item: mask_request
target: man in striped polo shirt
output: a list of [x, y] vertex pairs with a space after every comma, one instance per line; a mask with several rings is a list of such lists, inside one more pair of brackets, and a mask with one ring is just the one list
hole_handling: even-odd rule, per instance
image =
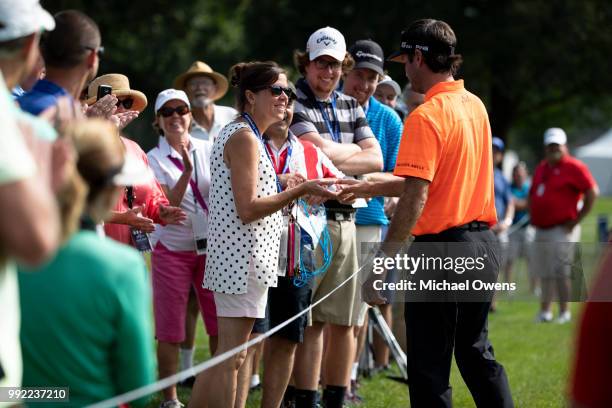
[[[339, 31], [329, 26], [315, 31], [308, 40], [306, 52], [295, 52], [295, 64], [303, 77], [297, 83], [298, 96], [291, 131], [298, 137], [310, 141], [324, 152], [339, 170], [349, 175], [359, 175], [380, 171], [383, 165], [380, 147], [367, 123], [364, 112], [355, 99], [335, 90], [342, 72], [350, 70], [353, 63], [352, 57], [347, 53], [344, 37]], [[346, 389], [349, 383], [355, 348], [352, 327], [358, 323], [359, 316], [355, 311], [355, 303], [360, 302], [357, 275], [312, 311], [312, 325], [306, 331], [304, 342], [297, 351], [294, 374], [296, 388], [296, 407], [314, 407], [319, 378], [323, 348], [323, 326], [328, 323], [329, 340], [325, 360], [323, 404], [329, 408], [342, 406]], [[313, 283], [313, 302], [317, 301], [337, 287], [358, 270], [356, 233], [353, 206], [329, 200], [326, 204], [328, 224], [333, 250], [332, 262], [327, 272]]]
[[[403, 127], [399, 117], [393, 109], [377, 101], [373, 96], [379, 81], [384, 77], [384, 54], [380, 45], [371, 40], [359, 40], [348, 49], [355, 62], [354, 68], [344, 78], [343, 93], [354, 97], [366, 113], [368, 123], [381, 147], [384, 165], [383, 172], [370, 173], [363, 178], [368, 180], [388, 180], [396, 177], [392, 175], [398, 150]], [[358, 249], [361, 250], [360, 265], [367, 255], [362, 249], [362, 244], [373, 243], [380, 243], [384, 236], [389, 220], [385, 214], [385, 197], [374, 197], [369, 202], [367, 207], [358, 209], [356, 215]], [[375, 334], [374, 341], [374, 354], [376, 367], [383, 368], [389, 363], [389, 351], [381, 337]], [[363, 330], [367, 308], [365, 302], [358, 302], [356, 311], [360, 318], [358, 324]], [[388, 324], [391, 325], [391, 299], [387, 297], [388, 303], [379, 306], [380, 310]], [[356, 380], [357, 368], [357, 363], [353, 365], [352, 380]], [[365, 335], [361, 335], [361, 341], [357, 343], [362, 346]]]

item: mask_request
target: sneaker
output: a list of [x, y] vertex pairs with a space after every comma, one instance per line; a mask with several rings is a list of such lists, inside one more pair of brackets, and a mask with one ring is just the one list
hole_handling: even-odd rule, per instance
[[556, 323], [560, 324], [564, 324], [570, 322], [571, 320], [571, 312], [569, 311], [565, 311], [556, 319]]
[[535, 319], [536, 323], [547, 323], [552, 321], [553, 319], [553, 317], [552, 312], [539, 312]]
[[174, 400], [169, 400], [162, 402], [159, 406], [159, 408], [182, 408], [185, 406], [177, 399], [172, 399]]

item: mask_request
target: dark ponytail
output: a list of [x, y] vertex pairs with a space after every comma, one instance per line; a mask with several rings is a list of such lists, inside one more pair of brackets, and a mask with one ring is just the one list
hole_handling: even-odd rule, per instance
[[230, 83], [233, 87], [237, 89], [236, 98], [236, 105], [240, 113], [244, 111], [247, 103], [246, 96], [246, 90], [257, 91], [273, 84], [277, 81], [280, 75], [286, 73], [283, 69], [279, 67], [277, 63], [271, 61], [263, 62], [255, 61], [257, 62], [242, 62], [232, 66], [229, 73]]

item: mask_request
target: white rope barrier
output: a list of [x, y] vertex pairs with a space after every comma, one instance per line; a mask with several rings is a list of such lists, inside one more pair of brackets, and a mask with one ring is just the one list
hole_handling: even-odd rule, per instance
[[522, 217], [518, 222], [514, 224], [508, 229], [507, 234], [509, 236], [515, 233], [527, 224], [529, 223], [530, 219], [529, 215], [525, 215], [527, 216]]

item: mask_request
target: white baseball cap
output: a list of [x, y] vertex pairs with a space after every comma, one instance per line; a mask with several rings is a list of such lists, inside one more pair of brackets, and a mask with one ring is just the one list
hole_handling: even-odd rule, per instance
[[51, 32], [55, 27], [55, 22], [53, 17], [50, 13], [43, 9], [38, 0], [0, 0], [0, 41], [8, 41], [27, 36], [43, 29]]
[[346, 43], [344, 37], [337, 29], [327, 26], [316, 31], [310, 36], [307, 43], [306, 50], [309, 54], [309, 58], [311, 61], [322, 55], [328, 55], [339, 61], [343, 61], [346, 54]]
[[564, 130], [560, 128], [548, 128], [544, 133], [544, 145], [546, 146], [551, 144], [555, 144], [564, 145], [567, 143], [567, 138], [566, 134]]
[[171, 100], [180, 100], [186, 103], [189, 108], [190, 106], [189, 99], [184, 91], [175, 89], [166, 89], [158, 94], [155, 103], [155, 113], [157, 113], [162, 106], [167, 102]]
[[389, 75], [385, 75], [382, 80], [378, 83], [378, 86], [383, 85], [387, 85], [392, 87], [397, 96], [401, 95], [401, 88], [397, 82], [392, 79]]

